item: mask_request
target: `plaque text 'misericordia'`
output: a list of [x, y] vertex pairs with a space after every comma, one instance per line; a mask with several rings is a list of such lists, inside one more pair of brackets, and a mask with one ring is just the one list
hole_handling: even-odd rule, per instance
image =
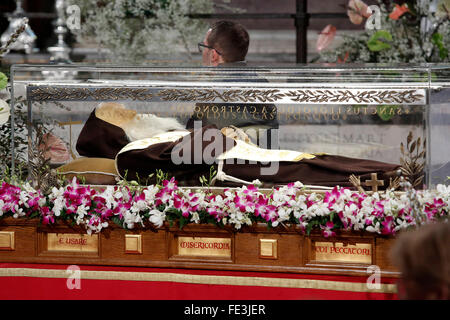
[[192, 102], [271, 103], [318, 104], [425, 104], [425, 89], [372, 89], [368, 90], [356, 89], [300, 89], [296, 90], [290, 89], [219, 89], [161, 88], [104, 87], [100, 88], [76, 87], [55, 87], [43, 86], [29, 88], [28, 94], [30, 99], [35, 101], [80, 100], [92, 100], [96, 101], [119, 100], [164, 101]]

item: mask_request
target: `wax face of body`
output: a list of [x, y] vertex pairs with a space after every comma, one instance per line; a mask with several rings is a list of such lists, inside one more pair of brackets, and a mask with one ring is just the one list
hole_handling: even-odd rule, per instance
[[[204, 66], [217, 66], [222, 63], [224, 63], [224, 61], [221, 55], [214, 49], [212, 49], [204, 47], [202, 53], [202, 62]], [[210, 28], [206, 34], [204, 41], [204, 44], [209, 46], [210, 45], [208, 42], [208, 38], [211, 32]]]

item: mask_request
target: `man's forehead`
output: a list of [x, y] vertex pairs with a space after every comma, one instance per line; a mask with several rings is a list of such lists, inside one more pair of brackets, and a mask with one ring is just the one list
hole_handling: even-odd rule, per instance
[[204, 40], [206, 44], [206, 40], [207, 41], [209, 36], [212, 31], [212, 30], [210, 27], [206, 33], [205, 38]]

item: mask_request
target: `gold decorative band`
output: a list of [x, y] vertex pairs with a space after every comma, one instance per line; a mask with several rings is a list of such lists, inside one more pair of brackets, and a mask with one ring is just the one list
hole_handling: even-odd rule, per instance
[[426, 93], [424, 89], [387, 89], [383, 88], [357, 89], [326, 89], [322, 88], [298, 89], [288, 88], [276, 89], [258, 88], [246, 89], [240, 88], [236, 89], [218, 88], [178, 88], [166, 89], [162, 88], [106, 87], [95, 87], [82, 86], [73, 88], [53, 86], [38, 86], [29, 88], [28, 97], [34, 101], [76, 100], [81, 101], [91, 100], [96, 101], [119, 100], [125, 99], [143, 101], [159, 100], [164, 101], [234, 103], [238, 102], [249, 103], [269, 103], [322, 104], [418, 104], [425, 103]]
[[[274, 287], [287, 288], [328, 290], [356, 292], [385, 293], [397, 293], [396, 284], [380, 284], [380, 289], [369, 289], [366, 283], [337, 281], [306, 279], [278, 278], [260, 277], [228, 276], [195, 275], [191, 274], [166, 273], [144, 272], [93, 271], [81, 270], [81, 279], [102, 280], [146, 281], [172, 282], [183, 283], [218, 285], [251, 286]], [[21, 268], [0, 268], [0, 277], [25, 277], [48, 278], [68, 278], [69, 274], [64, 270], [43, 269]]]
[[153, 96], [153, 94], [148, 92], [146, 88], [94, 88], [80, 87], [76, 88], [60, 87], [51, 87], [46, 86], [40, 87], [32, 88], [28, 95], [31, 99], [36, 101], [55, 100], [79, 100], [81, 101], [90, 99], [98, 101], [115, 100], [127, 99], [143, 101], [150, 100]]

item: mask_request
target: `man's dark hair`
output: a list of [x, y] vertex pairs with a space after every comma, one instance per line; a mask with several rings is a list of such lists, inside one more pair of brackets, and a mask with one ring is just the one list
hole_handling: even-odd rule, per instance
[[249, 36], [247, 31], [241, 24], [230, 21], [226, 21], [222, 20], [215, 23], [211, 26], [211, 31], [207, 39], [208, 44], [220, 52], [225, 62], [236, 62], [245, 60], [248, 51], [249, 41]]

